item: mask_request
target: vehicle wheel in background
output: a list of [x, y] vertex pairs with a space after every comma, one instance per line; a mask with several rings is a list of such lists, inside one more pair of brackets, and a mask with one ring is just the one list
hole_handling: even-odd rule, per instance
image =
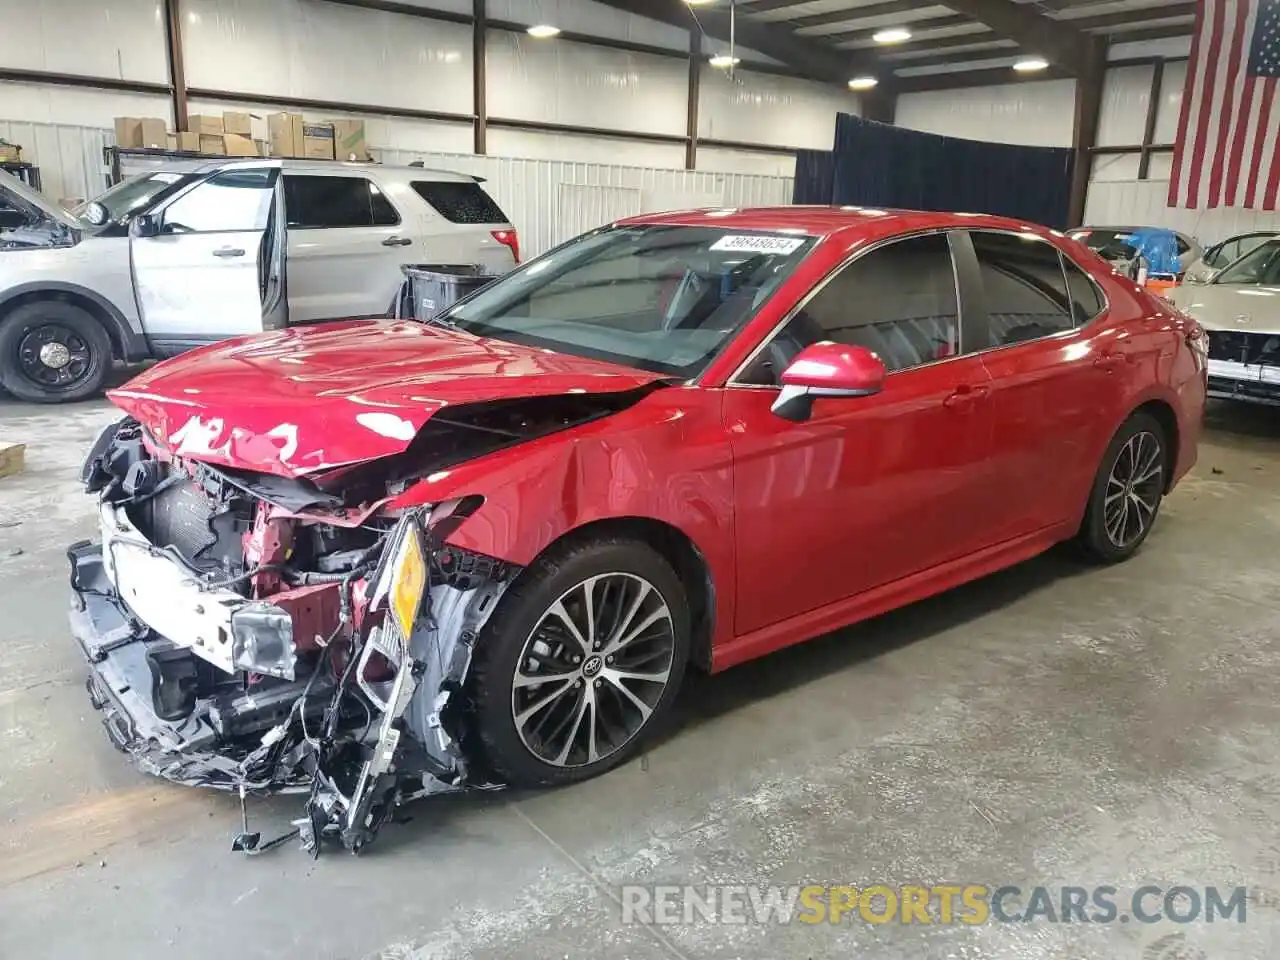
[[0, 321], [0, 385], [19, 399], [34, 402], [53, 403], [85, 399], [98, 393], [111, 366], [111, 343], [106, 331], [92, 315], [78, 306], [59, 299], [47, 299], [25, 303], [8, 312]]
[[479, 637], [470, 682], [473, 727], [493, 772], [512, 786], [549, 786], [587, 779], [610, 769], [634, 754], [670, 710], [689, 656], [690, 618], [685, 593], [674, 570], [661, 555], [640, 541], [602, 535], [556, 549], [524, 571], [505, 595]]
[[1148, 535], [1155, 521], [1168, 480], [1168, 446], [1163, 427], [1147, 413], [1136, 413], [1125, 422], [1107, 448], [1094, 483], [1078, 540], [1087, 558], [1102, 563], [1120, 562], [1133, 555]]

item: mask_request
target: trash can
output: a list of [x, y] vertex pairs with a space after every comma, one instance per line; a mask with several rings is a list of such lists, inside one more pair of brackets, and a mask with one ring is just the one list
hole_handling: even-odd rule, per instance
[[497, 275], [485, 272], [485, 268], [475, 264], [411, 264], [400, 266], [406, 278], [397, 301], [396, 317], [428, 320], [436, 316], [464, 297], [497, 279]]

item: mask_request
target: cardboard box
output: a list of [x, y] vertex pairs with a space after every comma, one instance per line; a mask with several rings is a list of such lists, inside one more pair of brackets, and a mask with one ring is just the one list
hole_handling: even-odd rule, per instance
[[22, 156], [22, 148], [17, 145], [6, 143], [0, 143], [0, 162], [21, 162]]
[[19, 473], [24, 469], [25, 449], [25, 444], [0, 441], [0, 477], [15, 475]]
[[176, 133], [168, 133], [166, 139], [166, 149], [173, 151], [178, 150], [178, 138]]
[[304, 124], [303, 129], [303, 157], [310, 159], [327, 159], [332, 161], [335, 157], [334, 128], [333, 124]]
[[114, 117], [114, 131], [116, 146], [121, 147], [136, 147], [142, 144], [141, 119], [132, 117]]
[[335, 120], [331, 122], [334, 129], [335, 158], [341, 160], [362, 162], [367, 160], [368, 154], [365, 132], [365, 125], [363, 120]]
[[203, 135], [219, 135], [224, 133], [223, 116], [203, 115], [189, 115], [186, 130]]
[[259, 152], [257, 146], [253, 140], [248, 137], [235, 134], [224, 134], [222, 139], [225, 155], [235, 157], [259, 157]]
[[201, 148], [201, 135], [197, 133], [183, 131], [185, 132], [179, 132], [174, 135], [176, 142], [175, 149], [182, 151], [200, 152]]
[[224, 140], [224, 135], [199, 134], [199, 151], [204, 154], [215, 155], [224, 155], [225, 151]]
[[157, 118], [116, 117], [114, 121], [116, 146], [128, 148], [149, 148], [153, 147], [163, 149], [167, 146], [167, 124], [165, 120]]
[[268, 136], [270, 155], [274, 157], [302, 157], [303, 143], [303, 120], [300, 114], [286, 113], [275, 113], [268, 118]]
[[252, 118], [250, 114], [237, 112], [224, 112], [222, 115], [223, 133], [252, 138]]
[[154, 118], [142, 118], [140, 122], [141, 136], [141, 146], [147, 148], [165, 149], [167, 145], [168, 134], [166, 120]]

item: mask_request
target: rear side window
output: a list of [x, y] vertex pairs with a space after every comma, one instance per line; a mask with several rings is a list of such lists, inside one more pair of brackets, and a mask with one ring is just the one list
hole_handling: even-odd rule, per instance
[[451, 182], [413, 181], [411, 188], [438, 213], [448, 221], [458, 224], [505, 224], [509, 222], [505, 214], [479, 184], [474, 182]]
[[989, 321], [989, 346], [1004, 346], [1051, 335], [1074, 328], [1076, 322], [1058, 249], [1044, 239], [1027, 234], [972, 232], [971, 236], [978, 264]]
[[1105, 304], [1102, 294], [1098, 287], [1083, 270], [1067, 257], [1063, 255], [1062, 260], [1072, 307], [1072, 312], [1077, 326], [1083, 325], [1091, 321], [1103, 311]]
[[365, 177], [315, 176], [297, 176], [285, 175], [285, 198], [288, 228], [297, 229], [324, 229], [397, 225], [400, 221], [398, 214], [377, 185]]

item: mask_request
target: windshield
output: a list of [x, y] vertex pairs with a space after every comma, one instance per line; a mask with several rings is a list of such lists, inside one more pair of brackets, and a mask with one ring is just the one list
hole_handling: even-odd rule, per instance
[[1071, 234], [1072, 238], [1081, 242], [1106, 259], [1133, 259], [1138, 255], [1138, 251], [1131, 243], [1132, 231], [1104, 230], [1092, 229]]
[[485, 288], [444, 313], [440, 320], [475, 334], [628, 365], [684, 378], [696, 376], [770, 296], [816, 243], [812, 236], [687, 226], [632, 226], [595, 231], [572, 241]]
[[1280, 260], [1277, 256], [1280, 251], [1280, 240], [1271, 240], [1259, 246], [1221, 271], [1212, 282], [1216, 284], [1248, 284], [1255, 285], [1280, 283]]
[[[117, 223], [143, 211], [163, 195], [189, 180], [194, 174], [167, 172], [155, 172], [128, 179], [112, 187], [92, 201], [106, 207], [108, 223]], [[89, 204], [85, 203], [76, 208], [75, 213], [80, 216]]]

